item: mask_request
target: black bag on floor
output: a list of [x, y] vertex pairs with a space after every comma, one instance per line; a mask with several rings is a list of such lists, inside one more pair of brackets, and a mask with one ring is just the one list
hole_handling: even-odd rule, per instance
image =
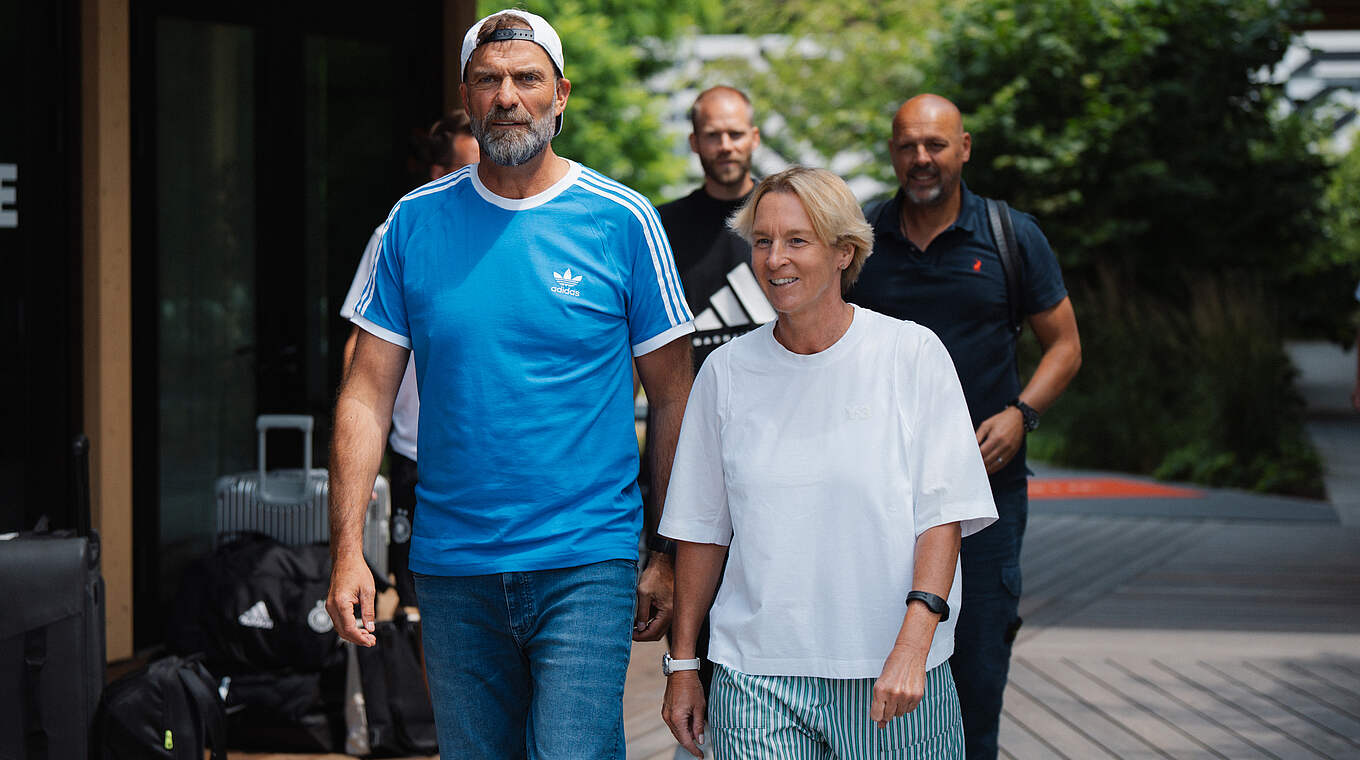
[[0, 541], [0, 597], [6, 603], [6, 613], [0, 617], [0, 737], [0, 758], [56, 759], [85, 757], [91, 725], [105, 680], [105, 603], [98, 534], [89, 527], [88, 474], [88, 439], [78, 435], [73, 447], [74, 530], [49, 531], [45, 517], [34, 530]]
[[343, 710], [344, 667], [333, 667], [321, 672], [305, 673], [283, 671], [236, 675], [225, 680], [229, 745], [232, 749], [318, 753], [342, 751], [345, 726]]
[[212, 760], [226, 760], [225, 745], [226, 722], [224, 707], [212, 676], [197, 658], [185, 659], [172, 655], [153, 662], [145, 667], [110, 684], [105, 691], [96, 716], [91, 757], [95, 760], [142, 760], [146, 758], [170, 758], [174, 760], [202, 760], [205, 746], [212, 750]]
[[202, 652], [209, 669], [218, 676], [281, 671], [316, 672], [335, 667], [343, 669], [344, 652], [323, 604], [329, 587], [330, 563], [328, 548], [322, 545], [286, 546], [267, 536], [251, 534], [222, 546], [190, 567], [183, 580], [168, 622], [166, 643], [171, 651], [181, 654]]
[[357, 659], [367, 731], [369, 752], [374, 756], [427, 755], [438, 752], [433, 709], [426, 685], [421, 657], [419, 624], [400, 615], [395, 620], [376, 623], [377, 647], [353, 647]]

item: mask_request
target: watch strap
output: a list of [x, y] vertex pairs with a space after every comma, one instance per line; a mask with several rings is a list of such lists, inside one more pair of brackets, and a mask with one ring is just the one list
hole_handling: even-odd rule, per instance
[[693, 670], [694, 671], [700, 670], [701, 664], [701, 658], [681, 659], [675, 659], [670, 656], [669, 651], [663, 654], [663, 663], [662, 671], [664, 676], [668, 676], [676, 672]]
[[669, 538], [656, 534], [652, 534], [647, 537], [646, 543], [648, 550], [660, 553], [666, 554], [672, 557], [676, 556], [677, 545], [675, 541]]
[[939, 622], [943, 623], [949, 619], [950, 612], [948, 604], [946, 600], [935, 594], [929, 592], [918, 590], [911, 590], [906, 597], [906, 602], [908, 605], [913, 601], [919, 601], [925, 604], [928, 609], [933, 613], [940, 615]]
[[1026, 432], [1031, 432], [1039, 427], [1040, 415], [1038, 411], [1021, 400], [1017, 397], [1006, 404], [1017, 408], [1022, 414], [1024, 428]]

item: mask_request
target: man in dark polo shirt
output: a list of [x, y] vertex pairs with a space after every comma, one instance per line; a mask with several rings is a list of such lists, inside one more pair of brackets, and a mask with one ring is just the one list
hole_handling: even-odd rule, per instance
[[[761, 141], [749, 98], [737, 89], [718, 85], [699, 94], [689, 112], [693, 128], [688, 144], [699, 158], [705, 182], [688, 195], [658, 208], [697, 328], [692, 338], [693, 365], [695, 372], [711, 352], [724, 343], [776, 317], [750, 269], [751, 247], [726, 226], [728, 218], [744, 203], [755, 185], [750, 173], [752, 154]], [[706, 691], [713, 668], [707, 659], [708, 621], [703, 621], [697, 648], [702, 662], [700, 673]], [[649, 548], [674, 554], [674, 543], [655, 536], [655, 525], [649, 525]], [[650, 458], [643, 456], [644, 470], [639, 481], [644, 488], [651, 481], [645, 468]]]
[[969, 760], [996, 758], [998, 722], [1012, 644], [1019, 626], [1018, 601], [1021, 590], [1019, 556], [1027, 515], [1025, 435], [1068, 385], [1080, 365], [1080, 343], [1076, 321], [1055, 256], [1032, 215], [1011, 212], [1021, 263], [1021, 312], [1043, 348], [1042, 361], [1022, 388], [1016, 365], [1016, 334], [1011, 327], [1006, 282], [983, 199], [968, 190], [960, 174], [969, 157], [972, 137], [963, 130], [961, 114], [948, 99], [924, 93], [906, 102], [896, 114], [889, 147], [900, 190], [887, 205], [869, 213], [875, 232], [874, 255], [869, 258], [849, 299], [869, 309], [924, 325], [938, 334], [955, 362], [990, 478], [999, 521], [961, 542], [963, 596], [951, 666], [960, 696]]

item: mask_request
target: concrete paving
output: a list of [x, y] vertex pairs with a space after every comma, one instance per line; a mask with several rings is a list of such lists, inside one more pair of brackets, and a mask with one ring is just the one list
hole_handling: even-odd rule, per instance
[[1350, 397], [1356, 381], [1357, 359], [1354, 345], [1344, 349], [1333, 344], [1321, 342], [1296, 342], [1286, 345], [1289, 355], [1299, 372], [1296, 383], [1308, 410], [1307, 431], [1323, 462], [1328, 501], [1336, 511], [1342, 524], [1351, 527], [1360, 527], [1360, 415], [1352, 407]]

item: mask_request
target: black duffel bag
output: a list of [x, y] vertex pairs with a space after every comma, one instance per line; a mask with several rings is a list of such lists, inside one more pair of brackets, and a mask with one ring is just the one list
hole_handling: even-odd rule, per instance
[[367, 753], [376, 756], [430, 755], [438, 752], [434, 713], [426, 685], [422, 660], [419, 623], [399, 614], [393, 621], [377, 622], [375, 632], [377, 647], [352, 647], [357, 659], [358, 673], [363, 694], [364, 724], [367, 731]]
[[233, 749], [278, 752], [330, 753], [343, 750], [345, 723], [343, 708], [344, 674], [343, 666], [319, 672], [273, 671], [223, 678], [227, 711], [229, 746]]
[[264, 535], [250, 534], [224, 545], [189, 567], [169, 616], [166, 645], [176, 654], [202, 653], [210, 670], [219, 676], [284, 670], [315, 672], [344, 667], [344, 651], [324, 606], [331, 568], [328, 548], [323, 545], [286, 546]]

